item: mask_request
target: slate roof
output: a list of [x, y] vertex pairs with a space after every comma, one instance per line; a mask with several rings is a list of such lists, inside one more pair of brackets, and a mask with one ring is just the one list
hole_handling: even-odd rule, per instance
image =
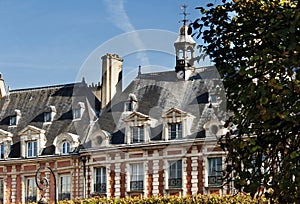
[[160, 72], [155, 73], [141, 74], [134, 80], [129, 85], [121, 94], [115, 96], [113, 99], [103, 111], [99, 119], [99, 124], [100, 128], [109, 132], [112, 133], [112, 144], [124, 144], [124, 133], [125, 129], [124, 118], [130, 114], [125, 112], [124, 111], [124, 105], [129, 99], [129, 94], [133, 94], [137, 97], [138, 105], [137, 112], [150, 116], [151, 120], [155, 121], [153, 126], [151, 128], [151, 141], [161, 140], [162, 136], [162, 124], [163, 120], [162, 115], [171, 108], [176, 108], [190, 114], [193, 119], [191, 129], [191, 134], [187, 137], [205, 137], [203, 126], [208, 119], [207, 112], [205, 109], [208, 105], [208, 97], [209, 95], [206, 80], [218, 80], [218, 75], [214, 67], [204, 67], [206, 68], [196, 69], [196, 72], [189, 80], [185, 81], [178, 80], [174, 71]]
[[[10, 157], [20, 157], [20, 139], [17, 133], [29, 125], [42, 129], [46, 131], [45, 135], [47, 139], [46, 148], [44, 149], [42, 154], [54, 154], [53, 140], [60, 134], [66, 132], [78, 135], [80, 136], [80, 140], [84, 139], [89, 129], [90, 121], [96, 119], [95, 114], [95, 110], [100, 110], [100, 103], [84, 82], [80, 83], [76, 83], [53, 86], [14, 90], [10, 91], [9, 94], [0, 100], [0, 129], [13, 133], [13, 145], [11, 150]], [[85, 110], [83, 113], [81, 120], [73, 120], [72, 107], [77, 106], [78, 102], [83, 102], [85, 105]], [[49, 111], [49, 106], [55, 106], [56, 112], [54, 119], [51, 123], [44, 123], [44, 112]], [[15, 111], [17, 108], [21, 113], [21, 118], [16, 126], [9, 126], [9, 120], [11, 116], [15, 115]]]

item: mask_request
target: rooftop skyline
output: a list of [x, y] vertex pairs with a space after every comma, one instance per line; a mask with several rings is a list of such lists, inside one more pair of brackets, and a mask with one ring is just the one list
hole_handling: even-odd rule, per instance
[[[184, 4], [188, 5], [188, 19], [193, 20], [200, 17], [199, 11], [193, 8], [200, 6], [204, 6], [209, 2], [215, 3], [217, 1], [171, 0], [158, 1], [110, 0], [73, 1], [69, 0], [60, 1], [56, 0], [48, 1], [29, 0], [25, 1], [16, 1], [2, 0], [0, 4], [0, 24], [1, 28], [0, 35], [0, 70], [7, 86], [11, 89], [16, 89], [78, 82], [83, 75], [89, 83], [101, 81], [101, 61], [90, 63], [86, 60], [94, 54], [100, 54], [119, 52], [113, 46], [130, 47], [132, 38], [134, 49], [125, 56], [121, 53], [117, 53], [124, 59], [123, 67], [124, 73], [135, 73], [139, 65], [146, 68], [160, 66], [157, 70], [173, 69], [175, 64], [173, 44], [179, 29], [182, 24], [178, 22], [183, 19], [182, 12], [180, 5]], [[162, 50], [148, 49], [144, 39], [146, 35], [152, 35], [150, 40], [157, 39], [158, 45], [162, 41], [167, 42], [171, 46]], [[87, 64], [90, 72], [82, 71]], [[198, 44], [202, 43], [200, 39], [195, 39]], [[159, 39], [162, 35], [168, 39]], [[129, 37], [128, 43], [124, 38]], [[117, 40], [122, 42], [116, 45]]]

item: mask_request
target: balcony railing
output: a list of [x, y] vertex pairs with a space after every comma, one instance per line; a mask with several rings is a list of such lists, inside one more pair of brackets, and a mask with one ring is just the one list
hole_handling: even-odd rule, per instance
[[168, 180], [169, 189], [170, 188], [177, 188], [175, 189], [179, 188], [182, 188], [182, 178], [172, 178]]
[[100, 193], [106, 193], [106, 183], [96, 183], [98, 184], [94, 184], [94, 191]]
[[130, 189], [133, 191], [139, 190], [143, 190], [144, 186], [143, 185], [143, 181], [131, 181], [130, 184]]
[[37, 196], [27, 196], [25, 199], [26, 203], [36, 202], [37, 200]]
[[213, 186], [222, 186], [223, 182], [222, 176], [208, 176], [208, 185]]

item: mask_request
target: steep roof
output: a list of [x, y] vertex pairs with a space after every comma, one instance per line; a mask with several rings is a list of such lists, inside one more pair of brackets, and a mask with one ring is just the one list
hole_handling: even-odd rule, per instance
[[207, 80], [217, 79], [217, 73], [213, 71], [214, 67], [205, 67], [207, 68], [197, 69], [192, 77], [188, 81], [177, 80], [175, 71], [161, 72], [145, 74], [141, 74], [134, 80], [129, 85], [123, 92], [115, 96], [102, 113], [99, 119], [99, 124], [100, 128], [109, 132], [112, 133], [112, 144], [119, 144], [124, 143], [124, 134], [125, 128], [123, 119], [127, 117], [129, 113], [124, 110], [125, 103], [128, 102], [130, 94], [134, 94], [137, 99], [137, 109], [136, 111], [148, 116], [154, 123], [151, 128], [151, 136], [152, 140], [160, 140], [162, 132], [162, 124], [163, 120], [162, 115], [169, 110], [173, 108], [183, 111], [191, 115], [193, 119], [192, 123], [191, 134], [187, 137], [203, 137], [204, 135], [203, 125], [208, 120], [204, 110], [207, 106], [209, 97], [207, 85]]
[[[86, 136], [88, 129], [89, 123], [91, 120], [95, 120], [95, 110], [100, 110], [100, 103], [85, 83], [71, 83], [73, 84], [68, 84], [53, 86], [14, 90], [10, 91], [8, 95], [0, 99], [0, 129], [4, 130], [13, 134], [13, 144], [12, 151], [16, 152], [10, 155], [12, 157], [18, 157], [20, 156], [18, 151], [20, 139], [17, 134], [26, 127], [31, 126], [44, 130], [47, 141], [44, 154], [53, 154], [54, 149], [52, 147], [54, 138], [60, 134], [66, 132], [78, 135], [82, 138]], [[78, 105], [78, 101], [84, 103], [85, 107], [81, 120], [73, 120], [72, 109]], [[55, 106], [56, 113], [52, 123], [44, 123], [44, 112], [46, 112]], [[16, 108], [21, 114], [17, 126], [10, 126], [9, 123], [10, 117], [15, 115]]]

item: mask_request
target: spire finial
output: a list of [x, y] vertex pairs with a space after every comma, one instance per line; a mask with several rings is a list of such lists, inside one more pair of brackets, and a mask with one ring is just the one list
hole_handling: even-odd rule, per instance
[[183, 10], [183, 13], [179, 13], [182, 14], [184, 16], [183, 20], [178, 21], [181, 22], [183, 22], [185, 26], [187, 24], [185, 23], [189, 20], [185, 19], [187, 18], [185, 17], [191, 13], [187, 13], [187, 11], [186, 13], [188, 5], [184, 4], [182, 5], [180, 5], [180, 9]]

